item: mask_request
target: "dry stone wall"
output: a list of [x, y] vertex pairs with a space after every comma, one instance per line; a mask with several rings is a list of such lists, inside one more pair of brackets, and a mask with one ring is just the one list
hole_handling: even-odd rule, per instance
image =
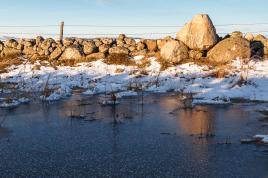
[[116, 38], [99, 38], [93, 39], [71, 38], [66, 38], [62, 41], [58, 41], [51, 38], [46, 39], [38, 35], [35, 39], [18, 39], [20, 40], [11, 39], [4, 41], [0, 41], [0, 56], [3, 60], [7, 56], [23, 55], [25, 58], [34, 59], [44, 58], [45, 57], [50, 60], [66, 60], [95, 59], [99, 59], [104, 58], [111, 54], [123, 54], [131, 56], [143, 55], [150, 54], [150, 56], [155, 55], [159, 53], [162, 60], [166, 60], [167, 62], [176, 63], [190, 58], [194, 60], [204, 59], [216, 63], [224, 63], [229, 62], [239, 57], [242, 58], [248, 58], [253, 56], [262, 57], [268, 57], [268, 39], [262, 35], [253, 36], [255, 35], [248, 33], [244, 36], [241, 32], [237, 31], [229, 34], [222, 38], [217, 35], [216, 30], [209, 16], [205, 14], [198, 14], [178, 32], [176, 40], [169, 36], [163, 39], [140, 39], [138, 40], [130, 38], [123, 34], [120, 35]]

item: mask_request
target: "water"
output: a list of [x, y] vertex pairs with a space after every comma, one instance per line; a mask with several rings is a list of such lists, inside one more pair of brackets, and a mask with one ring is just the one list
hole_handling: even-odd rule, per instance
[[[262, 107], [267, 108], [267, 104], [246, 103], [227, 106], [199, 106], [193, 110], [180, 110], [177, 95], [146, 95], [142, 104], [141, 97], [133, 97], [122, 99], [117, 107], [109, 106], [104, 107], [98, 104], [99, 97], [87, 97], [77, 94], [70, 98], [59, 102], [47, 104], [37, 102], [20, 106], [12, 110], [0, 109], [0, 115], [2, 116], [8, 113], [6, 120], [0, 130], [0, 167], [1, 177], [140, 177], [241, 177], [253, 177], [268, 178], [268, 147], [260, 145], [241, 145], [239, 140], [259, 133], [267, 133], [267, 126], [262, 125], [268, 120], [255, 110]], [[87, 118], [70, 118], [70, 115], [75, 116], [85, 115]], [[211, 135], [206, 138], [206, 134]]]

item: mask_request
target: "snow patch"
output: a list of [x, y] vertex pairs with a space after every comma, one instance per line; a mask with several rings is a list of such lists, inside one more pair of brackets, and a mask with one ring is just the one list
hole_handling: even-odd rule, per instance
[[[240, 86], [234, 86], [241, 74], [239, 61], [234, 61], [232, 68], [232, 75], [224, 78], [215, 78], [210, 75], [213, 70], [209, 70], [207, 66], [202, 66], [192, 63], [188, 63], [170, 67], [161, 72], [161, 66], [155, 57], [146, 59], [150, 61], [150, 65], [143, 69], [134, 66], [108, 65], [101, 60], [88, 63], [81, 63], [75, 67], [59, 66], [55, 69], [49, 66], [41, 66], [39, 70], [33, 67], [40, 64], [39, 62], [32, 64], [28, 63], [10, 67], [7, 73], [1, 73], [0, 78], [2, 83], [16, 83], [16, 90], [24, 92], [43, 92], [45, 87], [52, 92], [48, 95], [39, 96], [41, 100], [49, 101], [58, 100], [64, 97], [71, 95], [72, 89], [78, 87], [87, 90], [83, 94], [87, 95], [116, 93], [118, 98], [125, 96], [134, 96], [138, 93], [132, 91], [134, 88], [148, 92], [162, 93], [172, 91], [178, 92], [193, 93], [194, 104], [228, 104], [232, 98], [241, 98], [249, 100], [253, 100], [268, 101], [268, 60], [262, 61], [254, 62], [254, 67], [250, 68], [247, 75], [247, 84]], [[138, 61], [143, 60], [143, 56], [136, 56], [133, 60]], [[6, 89], [1, 89], [0, 93], [7, 93], [12, 91]], [[124, 70], [121, 74], [115, 72], [118, 67]], [[13, 105], [22, 102], [15, 100]], [[2, 106], [9, 105], [6, 103], [5, 105], [2, 101]], [[146, 74], [141, 74], [142, 69]]]

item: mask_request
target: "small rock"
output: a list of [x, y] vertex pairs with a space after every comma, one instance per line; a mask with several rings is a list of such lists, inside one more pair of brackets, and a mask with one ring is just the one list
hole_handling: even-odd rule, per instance
[[126, 44], [130, 45], [131, 46], [135, 46], [136, 45], [136, 41], [132, 38], [125, 38], [124, 40]]
[[118, 38], [118, 39], [123, 41], [126, 37], [126, 35], [124, 34], [120, 34]]
[[106, 45], [111, 45], [113, 43], [113, 39], [109, 38], [103, 38], [102, 37], [101, 42]]
[[157, 51], [157, 41], [155, 40], [146, 40], [145, 42], [148, 49], [148, 50], [153, 52]]
[[94, 42], [95, 42], [96, 47], [98, 47], [104, 44], [103, 43], [103, 42], [99, 40], [95, 40]]
[[114, 47], [109, 49], [109, 54], [129, 54], [129, 50], [123, 47]]
[[24, 47], [23, 54], [27, 55], [27, 56], [31, 55], [36, 54], [36, 51], [32, 48], [34, 47]]
[[107, 53], [109, 50], [110, 46], [106, 44], [102, 44], [104, 45], [99, 46], [99, 52], [102, 53]]
[[74, 38], [64, 38], [63, 43], [63, 45], [67, 47], [73, 45], [75, 40]]
[[137, 45], [137, 49], [138, 51], [146, 49], [145, 48], [145, 44], [141, 42], [138, 42]]
[[202, 58], [203, 54], [201, 51], [190, 50], [189, 53], [189, 57], [194, 60], [200, 60]]
[[51, 47], [52, 43], [55, 42], [54, 39], [50, 38], [45, 39], [42, 43], [41, 46], [42, 49], [47, 50]]
[[50, 59], [52, 60], [56, 60], [61, 56], [62, 52], [61, 47], [60, 49], [59, 47], [55, 49], [50, 55]]
[[230, 36], [230, 37], [237, 38], [238, 37], [239, 38], [243, 38], [243, 33], [239, 31], [235, 31], [231, 33]]
[[36, 45], [41, 46], [41, 45], [44, 40], [45, 39], [41, 36], [37, 36], [35, 39], [36, 43]]
[[251, 33], [246, 33], [245, 38], [246, 39], [249, 41], [253, 41], [254, 37], [255, 36]]

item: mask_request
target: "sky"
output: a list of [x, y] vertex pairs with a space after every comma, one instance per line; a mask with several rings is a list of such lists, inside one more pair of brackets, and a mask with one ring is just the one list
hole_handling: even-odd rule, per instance
[[[58, 33], [58, 26], [52, 27], [25, 28], [5, 27], [2, 26], [53, 25], [58, 25], [61, 21], [65, 21], [65, 35], [72, 33], [79, 34], [111, 34], [124, 33], [128, 34], [155, 33], [172, 33], [178, 31], [182, 25], [188, 21], [196, 14], [202, 13], [209, 14], [212, 20], [215, 25], [239, 23], [263, 23], [268, 22], [268, 14], [266, 9], [268, 5], [268, 0], [1, 0], [1, 5], [0, 9], [1, 13], [0, 20], [0, 35], [7, 33], [35, 33], [39, 34], [46, 33]], [[250, 26], [239, 26], [217, 27], [217, 32], [227, 32], [236, 30], [240, 30], [244, 32], [249, 31], [268, 31], [268, 25], [252, 25]], [[106, 28], [108, 27], [71, 27], [67, 25], [93, 25], [108, 26], [110, 25], [117, 26], [179, 26], [175, 27], [158, 28], [154, 27], [139, 28], [129, 27], [124, 28], [120, 27]]]

